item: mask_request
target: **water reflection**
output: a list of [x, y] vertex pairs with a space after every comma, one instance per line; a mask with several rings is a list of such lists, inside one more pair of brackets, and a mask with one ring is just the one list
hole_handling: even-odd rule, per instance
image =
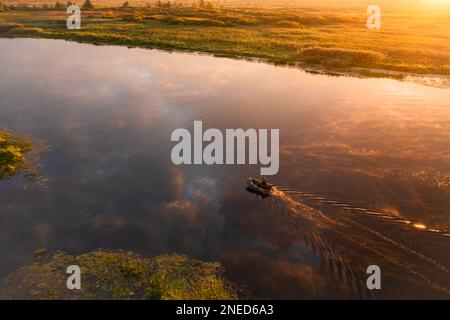
[[[0, 183], [0, 276], [31, 261], [31, 252], [39, 246], [79, 253], [99, 248], [129, 249], [148, 255], [178, 251], [204, 260], [221, 260], [230, 279], [247, 287], [252, 296], [263, 298], [306, 298], [373, 297], [365, 288], [365, 268], [371, 264], [381, 265], [386, 285], [378, 296], [386, 298], [449, 297], [450, 239], [444, 235], [450, 224], [450, 90], [390, 80], [341, 78], [307, 74], [299, 70], [206, 56], [114, 47], [100, 47], [50, 40], [1, 39], [0, 64], [0, 123], [11, 129], [27, 133], [48, 143], [49, 148], [40, 158], [40, 171], [48, 180], [43, 187], [20, 177]], [[245, 191], [245, 178], [259, 174], [259, 166], [172, 166], [170, 159], [170, 133], [177, 128], [192, 128], [194, 120], [202, 120], [205, 127], [224, 128], [280, 128], [280, 172], [272, 181], [285, 188], [280, 195], [263, 200]], [[420, 226], [440, 232], [427, 232]]]

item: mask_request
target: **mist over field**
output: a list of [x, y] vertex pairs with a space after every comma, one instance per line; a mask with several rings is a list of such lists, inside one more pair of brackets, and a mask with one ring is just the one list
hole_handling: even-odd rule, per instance
[[[368, 5], [375, 4], [385, 8], [406, 9], [415, 9], [419, 8], [434, 9], [450, 8], [450, 0], [343, 0], [339, 1], [331, 0], [211, 0], [211, 2], [217, 5], [234, 6], [261, 6], [296, 7], [346, 7], [350, 8], [363, 7], [367, 7]], [[4, 3], [9, 4], [47, 4], [56, 3], [56, 0], [5, 0]], [[115, 6], [123, 3], [123, 0], [94, 0], [93, 3], [97, 5]], [[128, 3], [138, 6], [149, 3], [156, 3], [156, 0], [132, 0]], [[174, 0], [170, 2], [186, 5], [191, 5], [194, 0]], [[81, 3], [81, 0], [75, 2], [76, 3]]]

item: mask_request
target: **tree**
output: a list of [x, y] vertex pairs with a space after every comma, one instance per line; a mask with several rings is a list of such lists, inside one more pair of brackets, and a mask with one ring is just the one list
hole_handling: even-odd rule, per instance
[[90, 0], [86, 0], [82, 6], [83, 9], [93, 9], [94, 7], [94, 6]]
[[61, 2], [57, 1], [54, 6], [54, 9], [57, 10], [63, 10], [64, 8], [63, 4]]
[[128, 1], [127, 1], [122, 4], [122, 8], [129, 8], [130, 6]]
[[20, 3], [22, 4], [18, 4], [18, 6], [17, 6], [19, 10], [28, 10], [28, 4], [24, 3]]

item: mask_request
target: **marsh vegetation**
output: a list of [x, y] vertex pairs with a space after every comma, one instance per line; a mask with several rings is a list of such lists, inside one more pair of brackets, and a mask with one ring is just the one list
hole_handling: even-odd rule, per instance
[[31, 142], [27, 139], [6, 131], [0, 128], [0, 180], [10, 178], [24, 168], [25, 162], [25, 154], [31, 150]]
[[[35, 262], [14, 272], [6, 278], [4, 288], [0, 292], [0, 298], [7, 299], [19, 298], [24, 299], [160, 299], [164, 300], [181, 299], [218, 299], [222, 300], [237, 299], [237, 291], [235, 286], [224, 279], [222, 275], [223, 271], [219, 263], [211, 262], [204, 262], [179, 254], [163, 255], [152, 258], [143, 258], [132, 252], [98, 250], [77, 256], [73, 256], [60, 251], [50, 254], [45, 250], [35, 250]], [[66, 268], [70, 265], [79, 265], [81, 269], [82, 283], [81, 290], [68, 290], [66, 286]]]
[[0, 13], [0, 37], [37, 37], [63, 39], [92, 43], [201, 52], [230, 57], [258, 58], [272, 63], [294, 65], [318, 69], [365, 74], [375, 70], [385, 70], [414, 73], [450, 75], [450, 51], [449, 16], [443, 13], [415, 13], [389, 12], [383, 13], [381, 30], [368, 30], [366, 26], [367, 15], [364, 11], [340, 9], [298, 9], [243, 7], [183, 6], [162, 2], [157, 5], [133, 7], [127, 2], [118, 7], [95, 7], [82, 11], [82, 30], [66, 30], [66, 7], [12, 7]]

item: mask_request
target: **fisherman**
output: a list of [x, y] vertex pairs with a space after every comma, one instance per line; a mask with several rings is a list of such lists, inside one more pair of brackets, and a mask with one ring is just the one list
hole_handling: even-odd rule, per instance
[[265, 189], [267, 189], [269, 187], [268, 180], [264, 177], [262, 177], [261, 183], [261, 187]]

